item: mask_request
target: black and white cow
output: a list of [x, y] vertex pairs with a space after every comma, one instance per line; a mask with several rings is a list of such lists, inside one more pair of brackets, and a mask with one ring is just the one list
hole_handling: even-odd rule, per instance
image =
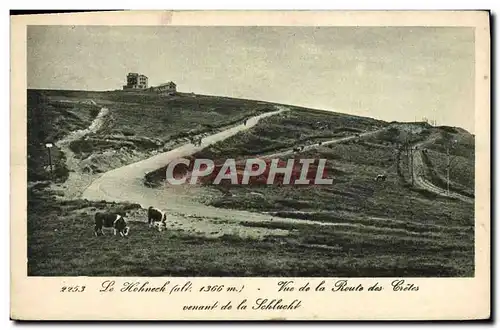
[[386, 175], [384, 174], [380, 174], [376, 177], [375, 181], [385, 181], [386, 179]]
[[113, 229], [114, 235], [118, 233], [123, 237], [128, 236], [130, 229], [127, 223], [122, 215], [115, 213], [101, 213], [99, 212], [95, 214], [95, 225], [94, 230], [96, 237], [100, 234], [104, 235], [103, 229], [109, 230]]
[[154, 207], [150, 206], [148, 209], [148, 223], [150, 227], [157, 227], [159, 231], [162, 231], [162, 228], [166, 228], [166, 213], [163, 211]]

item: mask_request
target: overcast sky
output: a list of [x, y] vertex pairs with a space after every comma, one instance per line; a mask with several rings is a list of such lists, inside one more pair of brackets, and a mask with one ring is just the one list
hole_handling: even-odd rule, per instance
[[327, 27], [185, 27], [29, 26], [28, 31], [28, 88], [55, 89], [102, 90], [122, 89], [127, 72], [139, 72], [148, 76], [150, 85], [155, 85], [172, 80], [178, 84], [178, 91], [256, 99], [337, 111], [388, 120], [408, 121], [421, 120], [423, 116], [437, 120], [438, 124], [458, 126], [474, 132], [474, 30], [470, 28], [443, 28]]

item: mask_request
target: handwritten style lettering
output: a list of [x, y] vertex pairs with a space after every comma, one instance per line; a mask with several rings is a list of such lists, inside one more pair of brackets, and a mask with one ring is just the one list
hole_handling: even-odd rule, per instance
[[296, 299], [294, 300], [290, 303], [285, 302], [281, 299], [272, 299], [258, 298], [252, 308], [254, 310], [294, 310], [300, 307], [301, 307], [301, 300]]
[[350, 286], [347, 280], [339, 280], [334, 283], [334, 287], [332, 289], [333, 292], [342, 291], [340, 292], [351, 291], [364, 291], [363, 285], [359, 284], [356, 286]]
[[394, 280], [396, 281], [391, 282], [392, 288], [393, 286], [393, 291], [418, 291], [419, 289], [419, 287], [411, 283], [406, 283], [405, 280]]
[[170, 283], [169, 281], [165, 282], [162, 286], [156, 286], [158, 287], [150, 286], [149, 280], [143, 283], [136, 281], [138, 282], [125, 282], [122, 287], [120, 291], [123, 292], [165, 292], [166, 290], [166, 286]]

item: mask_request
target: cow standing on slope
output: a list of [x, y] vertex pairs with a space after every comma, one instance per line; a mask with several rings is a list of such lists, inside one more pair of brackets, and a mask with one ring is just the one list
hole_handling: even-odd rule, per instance
[[104, 235], [103, 229], [109, 229], [107, 230], [113, 229], [115, 236], [118, 232], [122, 237], [128, 236], [130, 229], [127, 224], [127, 223], [122, 215], [115, 213], [101, 213], [99, 212], [95, 214], [95, 225], [94, 230], [95, 236], [99, 236], [99, 234]]
[[148, 223], [150, 227], [157, 227], [158, 231], [162, 231], [162, 227], [166, 229], [166, 213], [154, 207], [150, 206], [148, 209]]

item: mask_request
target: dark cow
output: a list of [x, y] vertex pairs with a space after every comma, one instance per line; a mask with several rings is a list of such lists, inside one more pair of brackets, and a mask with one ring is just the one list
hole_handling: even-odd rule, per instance
[[157, 227], [159, 231], [162, 231], [162, 227], [166, 228], [166, 213], [154, 207], [150, 206], [148, 209], [148, 223], [150, 227]]
[[127, 224], [127, 223], [122, 215], [115, 213], [101, 213], [99, 212], [95, 214], [95, 225], [94, 230], [96, 237], [100, 234], [104, 236], [104, 232], [103, 229], [109, 229], [107, 230], [113, 229], [115, 236], [118, 232], [122, 237], [128, 236], [130, 229]]
[[384, 174], [381, 174], [377, 175], [377, 176], [375, 180], [378, 181], [385, 181], [386, 179], [386, 175]]

